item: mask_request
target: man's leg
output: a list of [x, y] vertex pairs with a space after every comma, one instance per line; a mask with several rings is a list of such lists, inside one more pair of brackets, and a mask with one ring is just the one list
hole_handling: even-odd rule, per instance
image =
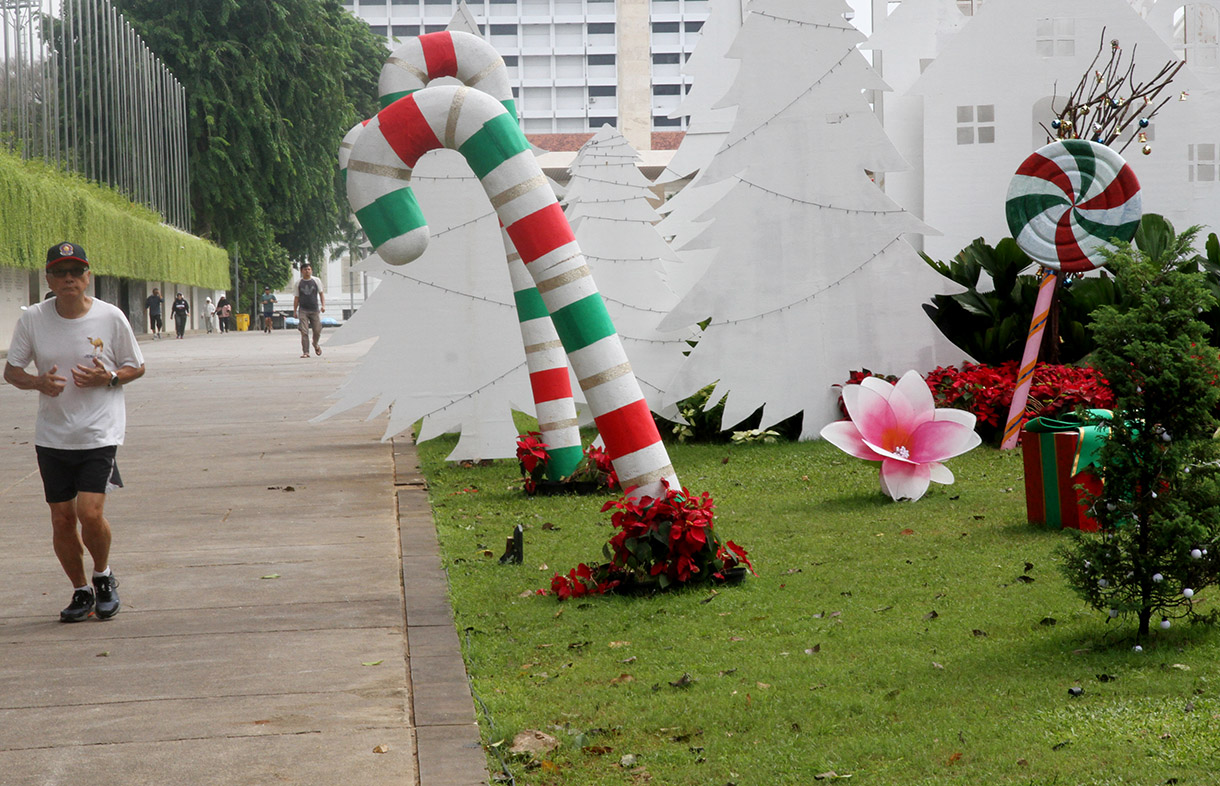
[[104, 514], [105, 493], [81, 492], [77, 496], [76, 513], [80, 524], [81, 540], [93, 559], [93, 568], [95, 572], [104, 572], [107, 568], [112, 536], [110, 526]]
[[53, 532], [53, 544], [55, 553], [74, 588], [87, 586], [88, 582], [83, 563], [84, 544], [77, 526], [77, 501], [73, 499], [65, 502], [49, 503]]
[[310, 317], [313, 337], [313, 346], [317, 354], [321, 355], [320, 340], [322, 330], [321, 317], [320, 312], [313, 312]]
[[309, 332], [310, 312], [298, 310], [298, 327], [301, 336], [302, 352], [302, 356], [307, 357], [309, 353]]

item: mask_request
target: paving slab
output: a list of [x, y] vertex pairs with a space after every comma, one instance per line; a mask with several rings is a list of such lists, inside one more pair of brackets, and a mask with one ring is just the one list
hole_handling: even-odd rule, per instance
[[314, 423], [368, 346], [327, 347], [321, 357], [300, 360], [297, 332], [208, 334], [142, 343], [149, 374], [126, 389], [129, 431], [117, 459], [127, 487], [107, 497], [107, 515], [115, 532], [111, 563], [119, 578], [123, 609], [113, 620], [63, 625], [56, 620], [71, 591], [50, 548], [49, 522], [32, 445], [37, 396], [0, 384], [0, 573], [6, 580], [0, 587], [0, 786], [64, 784], [393, 784], [447, 786], [488, 783], [486, 765], [418, 458], [409, 439], [381, 440], [386, 421], [357, 410]]

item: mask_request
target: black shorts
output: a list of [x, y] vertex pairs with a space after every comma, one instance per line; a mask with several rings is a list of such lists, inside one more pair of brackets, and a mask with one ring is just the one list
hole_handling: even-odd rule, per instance
[[163, 326], [161, 314], [157, 313], [158, 314], [150, 314], [150, 328], [158, 330], [162, 329]]
[[51, 504], [69, 501], [75, 498], [79, 492], [106, 493], [109, 487], [122, 487], [115, 459], [118, 446], [110, 446], [81, 450], [67, 450], [36, 446], [37, 459], [43, 482], [46, 501]]

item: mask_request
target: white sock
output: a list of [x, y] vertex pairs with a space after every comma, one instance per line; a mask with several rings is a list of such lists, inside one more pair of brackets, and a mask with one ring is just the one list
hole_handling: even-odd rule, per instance
[[85, 586], [75, 588], [75, 591], [79, 591], [83, 590], [92, 593], [92, 587], [91, 587], [87, 585]]
[[93, 578], [100, 578], [111, 575], [111, 571], [108, 566], [104, 571], [100, 572], [93, 570]]

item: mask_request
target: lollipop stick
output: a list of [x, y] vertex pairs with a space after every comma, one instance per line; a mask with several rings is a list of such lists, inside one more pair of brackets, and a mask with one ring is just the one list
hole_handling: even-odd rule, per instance
[[1010, 408], [1001, 446], [1002, 449], [1010, 449], [1016, 446], [1032, 381], [1032, 377], [1037, 363], [1042, 334], [1046, 327], [1057, 277], [1055, 273], [1048, 269], [1043, 269], [1034, 311]]

